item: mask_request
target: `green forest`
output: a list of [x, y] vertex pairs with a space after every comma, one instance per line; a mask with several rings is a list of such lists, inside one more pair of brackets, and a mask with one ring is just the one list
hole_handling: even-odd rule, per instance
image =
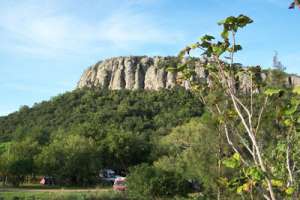
[[35, 105], [31, 108], [24, 106], [17, 112], [0, 119], [1, 151], [0, 169], [2, 177], [8, 177], [8, 182], [18, 185], [24, 181], [26, 177], [35, 174], [52, 175], [62, 184], [79, 185], [88, 185], [95, 184], [100, 169], [107, 168], [112, 168], [122, 173], [127, 173], [130, 167], [143, 163], [153, 163], [163, 152], [158, 150], [159, 141], [168, 134], [174, 127], [186, 123], [192, 118], [201, 116], [203, 112], [203, 106], [195, 95], [179, 88], [171, 91], [148, 92], [144, 91], [110, 91], [86, 89], [69, 92], [46, 101]]

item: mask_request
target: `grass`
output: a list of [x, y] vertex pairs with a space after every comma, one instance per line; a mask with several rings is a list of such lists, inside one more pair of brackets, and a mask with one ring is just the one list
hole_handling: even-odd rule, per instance
[[66, 191], [60, 192], [28, 192], [24, 191], [20, 192], [1, 192], [0, 195], [0, 200], [127, 200], [126, 196], [124, 194], [115, 192], [111, 190], [111, 191], [89, 192], [70, 192]]
[[45, 186], [38, 184], [29, 184], [19, 185], [21, 186], [16, 188], [9, 186], [4, 186], [3, 187], [1, 183], [0, 190], [0, 200], [127, 200], [125, 194], [113, 191], [111, 186], [100, 186], [92, 188], [76, 187], [71, 187], [49, 186]]
[[110, 189], [113, 187], [110, 185], [98, 185], [94, 187], [90, 187], [74, 186], [65, 186], [53, 185], [53, 186], [37, 184], [23, 184], [15, 188], [10, 185], [3, 186], [3, 185], [0, 181], [0, 190], [3, 189], [20, 189], [37, 190], [42, 190], [46, 189], [49, 190], [54, 189], [52, 190], [63, 189], [67, 189], [65, 190], [72, 189]]
[[[63, 188], [56, 186], [43, 186], [36, 184], [26, 184], [21, 186], [17, 188], [9, 187], [0, 187], [0, 200], [133, 200], [126, 196], [126, 193], [113, 191], [111, 187], [98, 187], [94, 188], [72, 187], [67, 187]], [[166, 198], [160, 200], [189, 200], [198, 199], [196, 194], [195, 196], [191, 195], [190, 198]]]

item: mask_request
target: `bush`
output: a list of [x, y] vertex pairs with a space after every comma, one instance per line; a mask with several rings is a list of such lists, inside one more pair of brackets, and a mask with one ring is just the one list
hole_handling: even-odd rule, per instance
[[178, 196], [186, 196], [190, 190], [189, 182], [183, 178], [180, 174], [172, 171], [167, 171], [144, 164], [139, 166], [132, 169], [130, 174], [127, 179], [128, 189], [128, 193], [129, 197], [138, 199], [142, 200], [145, 199], [150, 200], [148, 199], [153, 199]]

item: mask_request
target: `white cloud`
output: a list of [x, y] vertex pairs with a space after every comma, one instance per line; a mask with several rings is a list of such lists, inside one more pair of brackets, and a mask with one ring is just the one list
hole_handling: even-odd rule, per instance
[[173, 34], [162, 28], [151, 20], [150, 17], [140, 13], [135, 14], [135, 13], [126, 12], [120, 14], [114, 15], [104, 21], [98, 28], [99, 35], [99, 39], [105, 40], [115, 44], [136, 42], [147, 43], [168, 43], [174, 39], [178, 39], [182, 37], [182, 34], [178, 33], [173, 33]]
[[163, 22], [146, 13], [138, 12], [130, 7], [131, 3], [149, 3], [157, 0], [132, 0], [125, 6], [112, 10], [110, 15], [103, 15], [99, 14], [99, 21], [85, 19], [69, 13], [65, 13], [58, 9], [57, 5], [47, 4], [46, 6], [41, 4], [34, 4], [16, 3], [9, 6], [3, 6], [0, 10], [0, 19], [1, 41], [6, 51], [15, 51], [28, 54], [41, 56], [55, 56], [59, 54], [76, 54], [88, 51], [100, 51], [116, 49], [132, 49], [140, 45], [151, 44], [165, 44], [179, 40], [183, 38], [183, 34], [177, 31], [170, 32]]

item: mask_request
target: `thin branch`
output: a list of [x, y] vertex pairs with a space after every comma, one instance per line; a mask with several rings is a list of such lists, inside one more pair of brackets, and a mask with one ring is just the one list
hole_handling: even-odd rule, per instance
[[237, 132], [236, 133], [239, 138], [241, 142], [251, 155], [254, 157], [254, 152], [250, 149], [249, 145], [247, 145], [242, 136]]
[[[224, 123], [224, 129], [226, 137], [228, 143], [232, 148], [235, 152], [235, 153], [239, 153], [237, 154], [241, 155], [241, 160], [245, 165], [249, 165], [242, 157], [242, 155], [234, 145], [229, 136], [229, 133], [228, 128], [226, 123]], [[218, 109], [219, 114], [221, 114], [221, 111], [218, 105], [216, 105], [217, 111]]]
[[239, 100], [241, 99], [239, 99], [233, 94], [232, 94], [234, 98], [235, 98], [237, 102], [244, 110], [247, 114], [248, 115], [248, 119], [249, 127], [252, 133], [252, 117], [251, 113], [247, 107]]
[[250, 113], [252, 114], [250, 114], [252, 118], [253, 114], [253, 82], [252, 77], [253, 79], [252, 74], [251, 72], [250, 74], [250, 80], [251, 84], [249, 85], [251, 85], [250, 92], [251, 97], [250, 98], [250, 108], [251, 106], [250, 111], [251, 109]]
[[262, 118], [263, 113], [267, 105], [268, 101], [268, 96], [266, 96], [264, 103], [260, 111], [258, 119], [257, 126], [255, 130], [255, 134], [257, 134], [259, 129]]
[[286, 151], [286, 166], [288, 171], [289, 177], [288, 185], [287, 185], [288, 187], [293, 184], [293, 176], [290, 165], [290, 145], [288, 144]]
[[286, 167], [288, 171], [289, 177], [288, 185], [286, 186], [290, 187], [288, 186], [293, 185], [294, 180], [291, 166], [290, 165], [291, 162], [290, 157], [290, 147], [291, 149], [290, 144], [291, 146], [290, 140], [290, 136], [289, 136], [292, 131], [293, 131], [293, 127], [291, 127], [288, 132], [287, 135], [287, 141], [286, 156]]

